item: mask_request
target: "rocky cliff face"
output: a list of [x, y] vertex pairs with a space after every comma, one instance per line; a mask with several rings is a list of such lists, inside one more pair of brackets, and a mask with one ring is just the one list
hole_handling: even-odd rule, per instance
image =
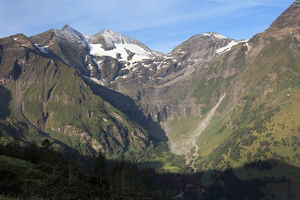
[[297, 29], [299, 29], [300, 23], [299, 25], [300, 15], [300, 1], [298, 0], [297, 0], [285, 11], [274, 21], [269, 29], [270, 32], [281, 31], [279, 32], [290, 31]]
[[[238, 42], [215, 33], [207, 33], [190, 38], [167, 55], [153, 51], [137, 41], [112, 31], [104, 31], [92, 36], [84, 36], [77, 31], [66, 25], [60, 30], [50, 30], [30, 38], [23, 35], [18, 35], [2, 39], [1, 52], [1, 83], [9, 88], [15, 85], [16, 91], [12, 92], [15, 105], [14, 115], [26, 121], [35, 129], [45, 132], [57, 132], [62, 131], [70, 137], [75, 136], [74, 132], [82, 132], [74, 127], [65, 128], [70, 125], [66, 123], [53, 122], [58, 115], [52, 112], [48, 105], [52, 105], [51, 100], [59, 102], [63, 101], [65, 105], [71, 104], [76, 107], [87, 101], [86, 94], [79, 93], [78, 101], [67, 95], [62, 90], [60, 96], [54, 94], [61, 80], [57, 76], [60, 64], [74, 69], [78, 76], [95, 85], [102, 85], [127, 95], [136, 101], [141, 107], [141, 114], [135, 115], [143, 120], [134, 120], [134, 117], [128, 117], [146, 129], [152, 130], [154, 137], [165, 140], [163, 131], [154, 122], [162, 124], [173, 119], [201, 115], [201, 105], [192, 94], [187, 94], [186, 86], [190, 84], [193, 73], [202, 71], [205, 67], [203, 63], [229, 50]], [[98, 94], [118, 109], [123, 110], [121, 106], [102, 92]], [[133, 109], [134, 103], [122, 112], [133, 116], [128, 110]], [[105, 147], [105, 141], [102, 145], [98, 144], [99, 148], [112, 150], [110, 145]], [[34, 109], [32, 114], [30, 110], [33, 106], [32, 102], [36, 102], [38, 108]], [[126, 144], [130, 142], [117, 139], [117, 143]], [[61, 83], [61, 87], [67, 87], [70, 83]], [[17, 80], [23, 71], [22, 81]], [[88, 135], [89, 131], [80, 134]], [[96, 142], [91, 135], [90, 140]], [[29, 97], [22, 91], [26, 93], [30, 93]], [[26, 71], [24, 66], [29, 66]], [[33, 68], [37, 65], [42, 67]], [[104, 130], [105, 134], [110, 131]], [[55, 82], [49, 80], [54, 78]], [[36, 83], [42, 85], [37, 87]], [[126, 138], [126, 135], [119, 138]], [[68, 130], [73, 130], [70, 134]], [[142, 115], [146, 116], [144, 120]]]
[[[299, 106], [299, 101], [295, 100], [299, 97], [299, 88], [300, 84], [299, 79], [300, 62], [299, 57], [299, 32], [300, 28], [296, 20], [299, 16], [299, 1], [295, 1], [267, 30], [262, 33], [256, 35], [248, 41], [243, 42], [233, 47], [231, 51], [224, 54], [214, 59], [207, 63], [211, 67], [206, 73], [206, 77], [223, 78], [225, 73], [217, 73], [225, 69], [228, 73], [232, 68], [232, 77], [228, 77], [218, 83], [217, 90], [222, 92], [226, 92], [226, 96], [216, 113], [214, 118], [211, 123], [201, 134], [198, 138], [199, 156], [203, 158], [197, 160], [198, 167], [207, 168], [223, 167], [227, 165], [233, 166], [238, 166], [245, 161], [272, 159], [284, 160], [296, 166], [299, 166], [298, 152], [295, 147], [299, 142], [299, 138], [295, 135], [297, 127], [299, 123], [292, 119], [299, 115], [295, 109]], [[226, 89], [222, 88], [225, 84], [229, 84]], [[278, 124], [283, 128], [279, 131]], [[286, 114], [289, 115], [289, 119], [285, 118]], [[215, 81], [210, 81], [211, 85]]]
[[[132, 39], [112, 31], [103, 31], [93, 36], [84, 36], [77, 31], [66, 25], [60, 30], [50, 30], [30, 38], [23, 35], [17, 35], [1, 39], [1, 84], [11, 92], [13, 105], [11, 117], [27, 123], [31, 129], [47, 134], [55, 141], [62, 141], [73, 148], [76, 143], [83, 143], [79, 148], [82, 153], [96, 152], [100, 150], [114, 152], [134, 146], [138, 148], [144, 148], [149, 142], [149, 137], [156, 140], [165, 140], [164, 132], [157, 123], [162, 124], [173, 119], [202, 115], [201, 107], [198, 101], [190, 94], [185, 93], [185, 85], [190, 85], [192, 74], [205, 68], [203, 63], [229, 50], [235, 41], [215, 33], [209, 33], [193, 37], [175, 49], [170, 54], [165, 55], [151, 50], [144, 45]], [[105, 89], [94, 89], [101, 85], [119, 91], [135, 100], [140, 107], [139, 109], [133, 100], [124, 100], [128, 98]], [[103, 111], [98, 110], [96, 115], [92, 107], [100, 104], [105, 107], [105, 116], [98, 118]], [[101, 125], [99, 130], [92, 130], [86, 127], [94, 127], [91, 122], [87, 122], [84, 117]], [[118, 109], [131, 120], [127, 121], [118, 113]], [[113, 98], [122, 98], [126, 103], [118, 103]], [[76, 142], [71, 144], [67, 138], [74, 138]], [[132, 122], [137, 128], [128, 128]], [[94, 96], [100, 96], [99, 102], [90, 100], [99, 98]], [[116, 111], [108, 111], [112, 105]], [[210, 52], [204, 53], [206, 48], [210, 48]], [[144, 132], [140, 127], [146, 129], [148, 133]], [[82, 125], [76, 125], [79, 121]], [[74, 125], [72, 120], [77, 121]]]
[[[93, 52], [93, 46], [91, 51], [94, 55], [101, 73], [92, 77], [100, 83], [105, 86], [119, 91], [130, 96], [134, 99], [140, 102], [146, 114], [150, 114], [151, 118], [157, 122], [166, 122], [168, 118], [174, 118], [201, 115], [201, 107], [194, 98], [188, 98], [183, 101], [178, 99], [181, 94], [178, 95], [174, 94], [184, 89], [184, 81], [188, 81], [192, 74], [203, 69], [205, 67], [203, 63], [228, 51], [239, 42], [216, 33], [207, 33], [195, 36], [189, 39], [177, 47], [170, 53], [166, 55], [158, 54], [139, 44], [135, 41], [119, 34], [105, 30], [97, 35], [86, 38], [92, 43], [97, 41], [103, 46], [107, 46], [103, 38], [107, 37], [110, 42], [110, 46], [115, 47], [98, 53]], [[137, 44], [146, 50], [152, 54], [140, 60], [130, 60], [123, 56], [119, 58], [112, 53], [120, 43], [125, 44]]]
[[[16, 35], [6, 38], [0, 39], [1, 54], [0, 73], [1, 95], [3, 99], [8, 99], [9, 103], [8, 111], [1, 110], [1, 117], [5, 120], [12, 126], [17, 128], [21, 134], [21, 139], [27, 142], [42, 140], [42, 138], [48, 138], [54, 142], [56, 146], [63, 148], [68, 147], [76, 150], [83, 154], [94, 154], [100, 151], [111, 153], [117, 153], [122, 151], [126, 151], [130, 148], [141, 149], [145, 148], [149, 143], [151, 137], [140, 122], [132, 118], [131, 119], [115, 107], [101, 97], [101, 93], [97, 93], [98, 85], [89, 84], [89, 79], [83, 74], [86, 60], [83, 60], [89, 52], [88, 46], [78, 33], [67, 27], [60, 30], [51, 30], [40, 35], [29, 38], [21, 34]], [[1, 102], [1, 108], [7, 104], [7, 102]], [[124, 106], [129, 106], [125, 102]]]
[[[287, 160], [292, 164], [299, 166], [299, 158], [296, 146], [300, 139], [295, 135], [299, 128], [299, 73], [299, 48], [299, 1], [297, 1], [288, 9], [264, 32], [256, 35], [248, 41], [237, 41], [215, 33], [205, 33], [191, 37], [166, 55], [153, 51], [137, 41], [112, 31], [104, 31], [92, 36], [86, 36], [67, 26], [59, 30], [51, 30], [29, 38], [21, 34], [0, 40], [0, 82], [7, 99], [12, 98], [11, 110], [5, 112], [8, 118], [25, 122], [28, 126], [61, 142], [85, 152], [101, 150], [110, 152], [125, 151], [131, 148], [143, 149], [151, 141], [166, 141], [165, 131], [174, 150], [177, 144], [184, 147], [186, 141], [193, 141], [193, 148], [181, 151], [194, 168], [220, 168], [228, 166], [238, 166], [247, 160], [274, 158]], [[287, 115], [284, 110], [290, 110]]]
[[60, 30], [50, 30], [32, 37], [30, 39], [42, 49], [44, 49], [48, 52], [45, 52], [48, 57], [59, 60], [65, 64], [76, 69], [80, 74], [87, 75], [89, 72], [87, 66], [91, 65], [92, 66], [96, 64], [92, 60], [92, 56], [89, 56], [89, 44], [81, 34], [81, 33], [66, 25]]
[[230, 50], [232, 46], [237, 45], [238, 41], [231, 39], [228, 38], [222, 35], [215, 33], [203, 33], [205, 34], [196, 35], [190, 38], [175, 48], [171, 53], [172, 54], [178, 55], [182, 54], [184, 59], [184, 60], [181, 61], [189, 62], [193, 62], [206, 61], [219, 55], [225, 52]]

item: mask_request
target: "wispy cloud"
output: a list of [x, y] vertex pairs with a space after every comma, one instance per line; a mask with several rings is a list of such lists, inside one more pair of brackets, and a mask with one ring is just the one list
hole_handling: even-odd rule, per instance
[[54, 0], [50, 1], [30, 0], [16, 0], [12, 1], [4, 0], [0, 0], [0, 37], [22, 32], [28, 35], [33, 35], [51, 28], [59, 28], [65, 24], [69, 24], [80, 31], [86, 34], [93, 34], [105, 29], [111, 29], [126, 34], [137, 39], [141, 39], [149, 45], [154, 48], [165, 51], [173, 44], [180, 42], [193, 34], [209, 31], [216, 31], [227, 35], [229, 27], [237, 34], [231, 33], [240, 37], [243, 29], [251, 32], [256, 31], [249, 28], [253, 23], [250, 18], [254, 19], [258, 16], [260, 20], [256, 23], [258, 27], [262, 27], [262, 23], [266, 26], [273, 20], [274, 16], [278, 16], [294, 0], [245, 0], [241, 1], [231, 0], [154, 0], [149, 1], [133, 0], [121, 1], [123, 0], [89, 0], [85, 1], [77, 0]]

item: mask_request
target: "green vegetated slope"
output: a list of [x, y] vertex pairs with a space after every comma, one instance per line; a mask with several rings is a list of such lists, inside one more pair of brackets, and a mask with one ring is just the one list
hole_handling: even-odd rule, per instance
[[61, 153], [52, 150], [51, 146], [45, 146], [39, 147], [33, 144], [21, 149], [18, 145], [10, 145], [4, 146], [0, 145], [0, 195], [0, 199], [37, 199], [41, 198], [58, 199], [93, 199], [97, 198], [106, 199], [152, 199], [153, 194], [163, 199], [170, 199], [170, 193], [175, 191], [163, 191], [161, 188], [154, 184], [153, 177], [159, 175], [150, 169], [140, 169], [135, 165], [124, 160], [111, 162], [104, 157], [101, 153], [94, 158], [89, 158], [89, 164], [85, 166], [85, 171], [82, 170], [82, 166], [77, 162], [79, 158], [74, 155], [67, 158]]
[[[5, 136], [2, 142], [6, 143], [10, 141], [10, 136], [29, 142], [35, 141], [40, 142], [46, 137], [52, 139], [59, 147], [70, 147], [82, 154], [94, 154], [100, 150], [112, 156], [126, 152], [131, 160], [144, 162], [146, 166], [154, 166], [163, 165], [166, 170], [178, 171], [183, 162], [181, 157], [170, 155], [164, 143], [166, 139], [160, 126], [151, 119], [161, 122], [168, 134], [170, 145], [185, 143], [185, 137], [192, 136], [196, 141], [197, 148], [188, 144], [192, 152], [197, 149], [195, 166], [198, 169], [209, 169], [233, 167], [239, 167], [248, 162], [275, 158], [293, 165], [299, 166], [299, 88], [300, 64], [299, 28], [295, 20], [286, 16], [298, 12], [298, 1], [266, 31], [253, 37], [250, 41], [240, 43], [227, 52], [207, 62], [196, 62], [200, 66], [192, 65], [194, 71], [182, 78], [178, 78], [166, 84], [145, 86], [142, 90], [133, 87], [132, 92], [138, 94], [138, 105], [129, 97], [96, 84], [82, 74], [88, 75], [84, 61], [88, 49], [69, 52], [68, 40], [54, 42], [54, 47], [49, 47], [51, 53], [45, 54], [38, 49], [32, 40], [43, 41], [43, 34], [30, 39], [21, 34], [0, 40], [0, 94], [1, 100], [0, 107], [1, 129]], [[225, 96], [213, 116], [207, 123], [203, 132], [195, 137], [195, 132], [224, 94]], [[50, 31], [46, 37], [51, 39], [54, 32]], [[76, 56], [76, 63], [72, 67], [72, 60]], [[176, 168], [174, 163], [179, 163]], [[145, 113], [149, 114], [146, 118]]]
[[[239, 80], [239, 76], [245, 68], [245, 52], [247, 49], [244, 45], [239, 45], [234, 47], [231, 51], [224, 55], [222, 55], [207, 63], [200, 63], [200, 70], [193, 74], [188, 80], [182, 81], [184, 83], [177, 83], [178, 85], [182, 84], [186, 86], [186, 95], [183, 99], [195, 102], [192, 109], [201, 109], [200, 115], [191, 115], [173, 119], [168, 121], [166, 126], [168, 130], [168, 136], [174, 141], [178, 141], [183, 140], [190, 135], [195, 133], [205, 118], [221, 97], [226, 94], [222, 102], [217, 109], [212, 121], [208, 122], [206, 130], [211, 129], [217, 132], [221, 129], [224, 129], [223, 124], [226, 124], [226, 120], [233, 106], [233, 100], [235, 93], [235, 87], [234, 82]], [[197, 141], [205, 145], [198, 145], [200, 149], [199, 152], [203, 157], [203, 151], [212, 151], [211, 144], [218, 145], [230, 132], [227, 131], [218, 135], [210, 132], [208, 136], [203, 139], [204, 133], [199, 136]], [[176, 100], [179, 102], [182, 100], [178, 99]], [[204, 68], [203, 66], [209, 66]]]
[[[300, 140], [299, 136], [300, 116], [299, 110], [300, 106], [300, 72], [300, 61], [299, 49], [290, 48], [300, 43], [292, 35], [288, 35], [283, 38], [277, 38], [266, 35], [261, 35], [248, 41], [252, 48], [245, 52], [246, 61], [243, 67], [243, 71], [235, 78], [231, 85], [230, 89], [226, 91], [226, 98], [220, 106], [216, 115], [206, 129], [199, 137], [197, 141], [200, 156], [197, 162], [197, 168], [202, 169], [236, 167], [242, 166], [245, 163], [257, 160], [278, 159], [296, 166], [300, 165], [299, 148]], [[250, 58], [247, 61], [247, 56], [251, 57], [251, 51], [258, 51], [257, 55], [254, 59]], [[260, 50], [259, 44], [254, 43], [265, 43]]]
[[9, 38], [5, 38], [1, 40], [1, 46], [4, 52], [1, 64], [1, 73], [5, 88], [1, 86], [1, 98], [6, 101], [1, 101], [1, 117], [12, 124], [23, 123], [28, 133], [22, 136], [29, 141], [38, 141], [38, 136], [51, 138], [56, 142], [75, 149], [84, 154], [93, 154], [99, 151], [110, 153], [124, 152], [132, 148], [141, 150], [149, 144], [147, 131], [133, 121], [127, 118], [125, 114], [121, 112], [99, 96], [94, 93], [79, 74], [72, 68], [55, 59], [42, 54], [38, 50], [29, 39], [22, 35], [17, 35]]
[[[185, 174], [157, 173], [156, 170], [139, 167], [134, 163], [129, 162], [125, 157], [118, 161], [107, 160], [104, 155], [100, 153], [94, 158], [89, 158], [87, 164], [84, 169], [80, 163], [80, 158], [75, 155], [66, 157], [64, 154], [54, 151], [50, 143], [46, 139], [40, 147], [34, 144], [29, 145], [21, 148], [17, 143], [11, 143], [7, 145], [0, 145], [0, 199], [38, 199], [42, 198], [51, 199], [93, 199], [97, 198], [106, 199], [172, 199], [179, 194], [185, 199], [189, 200], [200, 199], [269, 199], [270, 197], [280, 199], [296, 199], [299, 195], [299, 184], [295, 183], [299, 178], [299, 168], [274, 160], [255, 162], [250, 163], [242, 167], [234, 169], [228, 169], [223, 171], [213, 170], [204, 171], [193, 174]], [[256, 171], [257, 176], [268, 173], [274, 175], [263, 179], [248, 179], [252, 171]], [[283, 170], [288, 174], [293, 176], [291, 180], [281, 177], [276, 171]], [[237, 172], [243, 175], [240, 179], [234, 174]]]
[[98, 85], [84, 76], [80, 75], [76, 69], [63, 63], [56, 55], [41, 53], [35, 46], [30, 39], [23, 35], [18, 35], [7, 38], [3, 38], [0, 43], [3, 50], [0, 67], [1, 79], [3, 84], [0, 88], [1, 101], [0, 105], [1, 111], [0, 119], [1, 143], [6, 145], [16, 139], [25, 144], [32, 143], [41, 144], [45, 138], [49, 138], [56, 148], [65, 151], [75, 151], [82, 155], [92, 156], [101, 151], [111, 158], [120, 158], [123, 154], [129, 157], [131, 161], [143, 163], [142, 166], [152, 166], [159, 169], [177, 172], [185, 168], [183, 159], [170, 153], [165, 143], [166, 139], [164, 132], [159, 125], [148, 119], [131, 98], [112, 90]]
[[[67, 67], [61, 67], [57, 72], [57, 79], [51, 79], [54, 83], [46, 89], [49, 98], [44, 105], [42, 105], [43, 99], [37, 99], [35, 103], [29, 96], [37, 96], [43, 92], [43, 89], [34, 90], [36, 86], [34, 85], [28, 88], [24, 94], [24, 112], [30, 116], [34, 123], [38, 123], [42, 121], [41, 127], [44, 123], [45, 131], [66, 144], [86, 153], [93, 149], [97, 151], [112, 152], [117, 152], [121, 150], [126, 150], [130, 145], [134, 145], [138, 149], [144, 147], [147, 140], [146, 132], [140, 128], [135, 124], [127, 119], [125, 115], [106, 102], [100, 97], [94, 94], [84, 82], [80, 76], [72, 69]], [[45, 78], [48, 84], [49, 79]], [[88, 145], [91, 149], [86, 149]], [[36, 106], [40, 103], [39, 107]]]
[[[242, 42], [234, 47], [228, 52], [210, 61], [199, 66], [199, 71], [191, 76], [189, 83], [187, 94], [183, 99], [191, 99], [195, 98], [201, 110], [201, 116], [185, 117], [170, 120], [167, 124], [169, 137], [174, 141], [180, 141], [194, 133], [211, 110], [216, 104], [222, 93], [226, 95], [213, 117], [205, 129], [197, 138], [198, 153], [195, 166], [198, 169], [224, 169], [230, 167], [240, 167], [246, 163], [260, 160], [277, 159], [295, 166], [300, 166], [299, 153], [300, 140], [299, 135], [300, 118], [299, 114], [300, 97], [300, 66], [299, 25], [286, 20], [290, 13], [298, 12], [298, 1], [273, 23], [271, 27], [264, 32], [255, 36], [247, 42]], [[278, 23], [284, 26], [278, 28]]]

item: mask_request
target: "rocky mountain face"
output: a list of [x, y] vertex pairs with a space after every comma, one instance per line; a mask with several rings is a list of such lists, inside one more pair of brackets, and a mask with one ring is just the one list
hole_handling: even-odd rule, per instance
[[[167, 121], [170, 116], [182, 116], [197, 115], [201, 113], [201, 109], [192, 109], [192, 105], [196, 106], [193, 99], [185, 102], [175, 102], [171, 105], [168, 101], [170, 93], [165, 91], [167, 87], [189, 75], [195, 71], [196, 65], [195, 57], [199, 55], [205, 61], [230, 49], [232, 40], [215, 33], [210, 33], [199, 35], [199, 45], [202, 41], [203, 46], [195, 50], [189, 47], [195, 38], [190, 39], [167, 55], [152, 50], [137, 41], [112, 31], [104, 31], [92, 36], [85, 36], [67, 25], [60, 30], [50, 30], [29, 38], [21, 34], [1, 39], [1, 83], [3, 90], [7, 90], [7, 98], [9, 102], [4, 103], [3, 109], [10, 104], [7, 115], [3, 115], [3, 119], [9, 119], [11, 125], [24, 124], [29, 135], [34, 132], [34, 136], [23, 136], [27, 139], [49, 137], [54, 141], [76, 149], [83, 153], [87, 154], [99, 151], [116, 152], [128, 149], [133, 146], [138, 149], [145, 148], [151, 140], [158, 141], [166, 141], [165, 132], [158, 123]], [[209, 45], [211, 49], [209, 54], [202, 53]], [[151, 104], [146, 102], [151, 100]]]
[[230, 50], [232, 46], [236, 45], [239, 42], [216, 33], [203, 33], [205, 34], [196, 35], [190, 38], [177, 47], [172, 51], [172, 54], [184, 54], [184, 59], [186, 59], [182, 61], [192, 61], [196, 62], [201, 61], [205, 61], [217, 56], [218, 55]]
[[112, 99], [116, 95], [125, 106], [131, 106], [131, 112], [140, 119], [134, 119], [120, 111], [116, 106], [103, 99], [99, 93], [104, 92], [98, 85], [89, 84], [88, 79], [83, 75], [88, 73], [85, 67], [86, 62], [85, 58], [89, 52], [88, 46], [79, 33], [66, 26], [61, 30], [51, 30], [31, 38], [20, 34], [0, 39], [1, 55], [0, 73], [1, 91], [1, 108], [8, 110], [6, 111], [1, 110], [1, 125], [15, 127], [16, 133], [22, 136], [21, 138], [24, 142], [37, 141], [47, 138], [51, 139], [57, 146], [73, 148], [83, 154], [93, 154], [100, 151], [113, 153], [128, 150], [129, 148], [142, 149], [148, 145], [151, 137], [142, 126], [148, 123], [142, 116], [132, 102], [125, 102], [127, 98], [123, 95], [116, 94], [108, 90]]
[[191, 37], [166, 55], [152, 50], [139, 42], [115, 32], [106, 30], [92, 36], [83, 35], [69, 26], [65, 26], [60, 30], [50, 30], [29, 38], [21, 34], [0, 39], [0, 69], [1, 97], [6, 100], [0, 105], [2, 122], [11, 124], [17, 128], [26, 125], [28, 134], [26, 138], [47, 137], [85, 153], [100, 151], [116, 152], [125, 151], [131, 148], [144, 149], [151, 141], [155, 143], [168, 140], [173, 153], [185, 156], [187, 162], [194, 170], [215, 168], [236, 167], [253, 160], [278, 159], [299, 167], [300, 163], [298, 147], [300, 143], [299, 133], [300, 53], [299, 1], [298, 0], [289, 8], [264, 32], [256, 35], [249, 40], [237, 41], [215, 33], [205, 33]]
[[268, 28], [269, 32], [280, 32], [282, 33], [287, 32], [291, 34], [299, 31], [299, 27], [300, 11], [300, 1], [298, 0], [296, 0], [281, 16], [276, 19], [269, 29]]
[[[299, 76], [300, 65], [299, 58], [299, 26], [294, 20], [299, 12], [299, 1], [295, 1], [265, 32], [256, 35], [248, 41], [238, 44], [229, 52], [209, 62], [211, 69], [207, 71], [207, 76], [220, 68], [235, 68], [236, 70], [230, 81], [225, 79], [223, 74], [217, 91], [222, 91], [226, 96], [216, 113], [216, 118], [212, 119], [210, 123], [197, 139], [198, 145], [198, 151], [197, 158], [198, 168], [232, 166], [236, 167], [248, 162], [255, 160], [278, 159], [299, 167], [299, 152], [297, 147], [300, 142], [298, 135], [299, 131], [299, 102], [297, 99], [300, 93], [299, 88], [300, 87]], [[222, 90], [223, 85], [229, 83], [230, 86], [225, 90]]]
[[162, 55], [161, 53], [153, 51], [141, 43], [135, 40], [110, 30], [104, 30], [99, 33], [91, 36], [84, 36], [89, 41], [91, 54], [97, 56], [109, 56], [117, 59], [121, 61], [137, 61], [145, 59], [150, 59], [156, 56]]
[[[232, 46], [238, 44], [238, 41], [233, 40], [219, 34], [213, 33], [200, 34], [189, 39], [177, 47], [170, 53], [166, 55], [159, 54], [150, 50], [139, 43], [140, 47], [146, 49], [148, 53], [143, 52], [146, 57], [140, 60], [122, 59], [128, 56], [118, 57], [113, 54], [114, 50], [109, 50], [95, 53], [94, 48], [94, 44], [92, 44], [91, 53], [95, 58], [99, 68], [91, 68], [91, 78], [100, 84], [128, 95], [140, 103], [143, 108], [146, 115], [150, 114], [151, 118], [157, 122], [165, 122], [169, 117], [180, 116], [198, 115], [202, 112], [194, 99], [188, 98], [185, 102], [177, 101], [177, 94], [178, 90], [183, 90], [182, 85], [176, 86], [176, 83], [187, 79], [190, 75], [203, 68], [202, 63], [220, 55], [225, 52], [230, 50]], [[107, 36], [111, 31], [105, 31], [97, 34], [97, 38], [109, 37], [105, 40], [116, 41], [110, 43], [116, 46], [122, 43], [124, 47], [132, 40], [115, 33], [113, 35]], [[91, 42], [95, 42], [94, 36], [90, 37], [85, 37]], [[138, 44], [136, 41], [131, 44]], [[97, 44], [104, 46], [104, 44]], [[99, 73], [96, 72], [100, 69]]]

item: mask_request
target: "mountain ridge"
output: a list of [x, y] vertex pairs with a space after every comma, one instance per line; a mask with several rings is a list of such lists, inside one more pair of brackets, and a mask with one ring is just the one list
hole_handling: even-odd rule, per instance
[[[13, 111], [10, 118], [26, 116], [35, 126], [44, 131], [50, 130], [53, 135], [65, 141], [74, 148], [93, 149], [93, 145], [114, 153], [128, 151], [133, 148], [144, 149], [150, 145], [151, 141], [157, 143], [166, 141], [162, 138], [165, 133], [171, 142], [183, 140], [191, 134], [218, 103], [222, 94], [226, 94], [203, 133], [193, 141], [199, 148], [190, 149], [190, 155], [199, 155], [198, 159], [193, 160], [192, 164], [196, 169], [235, 167], [255, 158], [261, 159], [282, 158], [287, 159], [290, 163], [298, 166], [299, 160], [293, 144], [298, 144], [298, 139], [294, 137], [298, 129], [297, 118], [299, 83], [299, 27], [297, 23], [299, 8], [299, 1], [295, 1], [266, 31], [256, 35], [249, 40], [237, 41], [213, 32], [196, 35], [188, 39], [178, 46], [169, 54], [159, 54], [140, 43], [118, 33], [106, 30], [92, 36], [85, 36], [67, 25], [60, 30], [50, 30], [29, 38], [22, 34], [0, 39], [1, 83], [12, 93]], [[281, 118], [284, 109], [290, 109], [291, 123]], [[91, 142], [86, 146], [76, 146], [85, 139], [81, 138], [87, 138]], [[282, 132], [272, 127], [282, 123], [289, 125], [282, 128]], [[66, 110], [66, 113], [61, 113], [59, 109]], [[66, 106], [60, 109], [59, 104]], [[92, 51], [95, 47], [99, 51]], [[67, 80], [74, 81], [70, 84]], [[287, 154], [290, 150], [294, 153]], [[118, 102], [117, 98], [124, 102]], [[140, 115], [143, 120], [139, 120]]]

